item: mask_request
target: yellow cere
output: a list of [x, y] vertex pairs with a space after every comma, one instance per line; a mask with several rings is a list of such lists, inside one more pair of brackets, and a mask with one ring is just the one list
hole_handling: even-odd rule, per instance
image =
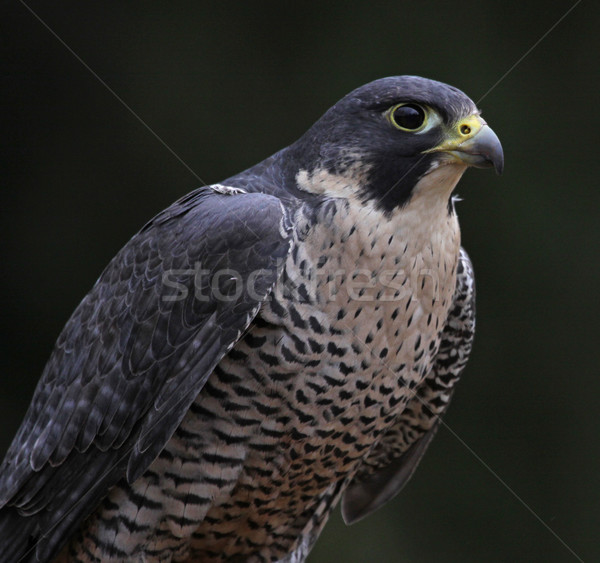
[[444, 141], [440, 145], [423, 152], [428, 153], [455, 150], [460, 144], [475, 136], [486, 123], [477, 113], [460, 120], [447, 129]]

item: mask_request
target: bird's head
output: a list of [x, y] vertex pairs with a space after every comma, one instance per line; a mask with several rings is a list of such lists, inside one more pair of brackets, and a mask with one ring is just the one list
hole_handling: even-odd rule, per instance
[[[467, 166], [494, 167], [499, 174], [503, 167], [503, 151], [497, 136], [481, 117], [479, 111], [473, 101], [457, 88], [435, 81], [415, 76], [398, 76], [376, 80], [353, 91], [328, 110], [291, 149], [297, 155], [303, 155], [295, 160], [302, 171], [296, 179], [301, 188], [330, 195], [353, 190], [365, 201], [373, 201], [378, 208], [390, 212], [405, 205], [422, 186], [431, 186], [448, 197]], [[336, 179], [336, 185], [327, 186], [326, 175]], [[420, 183], [427, 178], [434, 181]]]

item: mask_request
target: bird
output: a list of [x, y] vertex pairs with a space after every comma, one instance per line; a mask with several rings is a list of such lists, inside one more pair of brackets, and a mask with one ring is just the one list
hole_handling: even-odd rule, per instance
[[338, 503], [347, 524], [364, 518], [394, 497], [409, 480], [437, 430], [471, 350], [475, 326], [475, 286], [472, 264], [461, 244], [454, 189], [467, 167], [504, 169], [502, 144], [473, 102], [463, 91], [436, 80], [404, 75], [378, 79], [354, 90], [338, 101], [295, 142], [252, 167], [217, 184], [200, 186], [155, 216], [113, 258], [67, 322], [44, 369], [24, 419], [0, 467], [0, 561], [193, 561], [304, 562]]

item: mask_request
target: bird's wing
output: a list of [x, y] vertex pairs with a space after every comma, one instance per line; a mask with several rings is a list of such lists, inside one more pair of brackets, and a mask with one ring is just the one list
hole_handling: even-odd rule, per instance
[[131, 482], [142, 474], [170, 438], [217, 363], [240, 338], [275, 285], [290, 245], [290, 225], [286, 211], [278, 198], [259, 193], [244, 193], [221, 186], [201, 188], [182, 198], [147, 224], [113, 259], [67, 323], [46, 366], [24, 420], [0, 468], [0, 522], [0, 545], [4, 544], [3, 532], [16, 528], [8, 521], [10, 514], [37, 515], [37, 533], [50, 533], [48, 554], [69, 529], [89, 513], [111, 485], [124, 476]]
[[461, 248], [457, 277], [457, 284], [450, 313], [443, 331], [441, 343], [431, 371], [392, 428], [387, 432], [367, 459], [344, 494], [342, 501], [342, 512], [345, 522], [349, 524], [361, 519], [376, 510], [396, 495], [412, 476], [440, 424], [440, 417], [447, 408], [455, 385], [466, 364], [471, 350], [475, 326], [475, 287], [472, 266], [467, 253]]

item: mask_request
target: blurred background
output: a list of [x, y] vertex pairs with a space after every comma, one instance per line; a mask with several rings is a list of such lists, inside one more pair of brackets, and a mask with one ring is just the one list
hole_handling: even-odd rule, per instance
[[398, 498], [369, 518], [348, 529], [336, 512], [308, 561], [312, 562], [410, 562], [599, 561], [600, 491], [600, 385], [598, 324], [600, 316], [600, 238], [598, 166], [599, 4], [583, 0], [527, 55], [532, 46], [574, 5], [574, 1], [364, 3], [46, 2], [31, 0], [27, 5], [112, 89], [112, 93], [19, 1], [3, 3], [1, 21], [1, 217], [0, 456], [4, 453], [24, 414], [36, 382], [64, 323], [113, 255], [152, 216], [201, 182], [118, 101], [116, 94], [206, 183], [218, 181], [246, 168], [292, 142], [336, 100], [362, 83], [387, 75], [417, 74], [451, 83], [479, 101], [485, 117], [504, 143], [506, 172], [501, 178], [488, 171], [468, 171], [459, 187], [463, 240], [475, 264], [478, 286], [478, 331], [473, 355], [445, 421], [455, 434], [442, 428], [412, 481]]

